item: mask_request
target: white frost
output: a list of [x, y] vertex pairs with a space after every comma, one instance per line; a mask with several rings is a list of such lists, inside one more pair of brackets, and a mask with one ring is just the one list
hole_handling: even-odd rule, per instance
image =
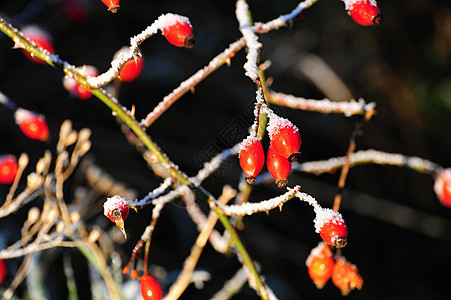
[[104, 202], [103, 208], [104, 206], [104, 215], [108, 217], [109, 213], [113, 210], [117, 208], [122, 207], [127, 205], [127, 200], [124, 198], [117, 195], [114, 196], [106, 199], [108, 200]]
[[272, 140], [275, 135], [282, 129], [288, 127], [293, 127], [295, 131], [299, 131], [297, 127], [293, 124], [288, 119], [280, 117], [273, 112], [268, 110], [267, 109], [268, 113], [269, 121], [267, 127], [268, 134], [271, 140]]
[[236, 4], [236, 16], [240, 26], [240, 30], [243, 36], [246, 40], [246, 43], [249, 50], [246, 57], [248, 61], [244, 64], [244, 68], [246, 72], [245, 75], [249, 77], [254, 81], [256, 81], [258, 77], [257, 69], [258, 71], [257, 63], [259, 51], [262, 45], [258, 40], [258, 38], [254, 32], [253, 28], [251, 27], [249, 15], [249, 9], [248, 5], [245, 0], [238, 0]]
[[343, 1], [345, 5], [345, 9], [348, 11], [352, 10], [354, 5], [354, 4], [363, 2], [366, 3], [367, 3], [373, 6], [377, 6], [377, 4], [376, 0], [341, 0]]

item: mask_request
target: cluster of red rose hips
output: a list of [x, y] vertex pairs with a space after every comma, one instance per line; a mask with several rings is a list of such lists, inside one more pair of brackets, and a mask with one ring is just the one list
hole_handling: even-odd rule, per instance
[[346, 260], [343, 256], [339, 255], [334, 256], [330, 248], [330, 246], [323, 242], [321, 242], [314, 248], [313, 248], [306, 260], [306, 264], [308, 269], [308, 274], [318, 289], [322, 289], [331, 278], [333, 284], [338, 288], [344, 296], [349, 294], [352, 290], [356, 288], [360, 290], [363, 285], [363, 280], [358, 271], [357, 267]]
[[[287, 119], [278, 116], [272, 113], [270, 119], [267, 129], [269, 134], [270, 141], [270, 145], [268, 149], [266, 160], [267, 169], [276, 181], [277, 187], [284, 187], [288, 182], [287, 178], [291, 171], [291, 163], [296, 160], [300, 155], [299, 151], [301, 144], [300, 130]], [[249, 184], [253, 184], [256, 180], [257, 175], [261, 172], [265, 163], [265, 154], [259, 138], [251, 135], [242, 142], [240, 146], [239, 159], [241, 168], [244, 172], [246, 179]]]

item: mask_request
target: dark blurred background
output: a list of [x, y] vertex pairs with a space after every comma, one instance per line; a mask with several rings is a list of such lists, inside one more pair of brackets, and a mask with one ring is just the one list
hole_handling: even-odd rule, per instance
[[[353, 97], [376, 103], [377, 113], [357, 141], [358, 149], [373, 149], [423, 157], [446, 167], [451, 166], [451, 137], [449, 133], [451, 109], [451, 6], [449, 1], [425, 0], [378, 1], [383, 15], [383, 24], [375, 28], [360, 27], [347, 15], [342, 1], [319, 1], [288, 26], [262, 36], [261, 61], [270, 60], [272, 64], [265, 74], [273, 79], [272, 89], [306, 98], [344, 100]], [[54, 47], [61, 58], [75, 65], [92, 64], [102, 71], [107, 69], [115, 52], [164, 13], [173, 12], [190, 17], [197, 43], [192, 50], [173, 47], [159, 33], [141, 45], [146, 67], [137, 81], [122, 84], [118, 100], [128, 108], [135, 104], [137, 120], [143, 118], [161, 99], [241, 36], [234, 13], [235, 1], [207, 1], [203, 0], [167, 1], [123, 0], [118, 14], [110, 14], [101, 1], [75, 0], [2, 0], [0, 4], [0, 14], [18, 27], [33, 23], [45, 28], [53, 37]], [[351, 169], [344, 194], [342, 211], [349, 228], [349, 243], [342, 254], [358, 267], [365, 281], [362, 291], [352, 291], [348, 299], [449, 299], [449, 269], [451, 262], [450, 210], [440, 204], [433, 191], [432, 176], [396, 167], [365, 165]], [[19, 50], [12, 50], [13, 42], [0, 33], [0, 91], [8, 96], [19, 106], [45, 115], [50, 126], [51, 141], [43, 143], [26, 139], [14, 123], [12, 112], [0, 106], [0, 153], [29, 153], [31, 162], [36, 162], [46, 148], [54, 151], [60, 124], [66, 119], [72, 120], [75, 128], [91, 127], [93, 147], [89, 154], [97, 165], [144, 196], [159, 183], [133, 146], [129, 145], [107, 107], [93, 97], [86, 102], [74, 98], [62, 87], [62, 73], [48, 66], [29, 62]], [[255, 98], [255, 86], [244, 74], [245, 50], [233, 57], [231, 67], [223, 66], [196, 87], [195, 93], [185, 95], [148, 130], [150, 135], [182, 170], [191, 176], [214, 154], [235, 144], [247, 135], [246, 127], [253, 122], [248, 112]], [[306, 204], [291, 200], [282, 210], [245, 218], [245, 228], [240, 234], [254, 259], [261, 263], [263, 275], [280, 299], [328, 299], [341, 298], [340, 292], [330, 282], [319, 292], [308, 277], [305, 260], [320, 239], [313, 229], [313, 210]], [[353, 127], [359, 118], [299, 111], [275, 107], [278, 113], [288, 118], [301, 129], [303, 161], [324, 159], [345, 154]], [[157, 226], [152, 244], [150, 262], [166, 268], [168, 272], [178, 272], [196, 237], [197, 231], [181, 205], [167, 205]], [[212, 273], [212, 278], [201, 291], [191, 286], [181, 299], [208, 299], [239, 267], [236, 257], [218, 255], [208, 244], [198, 266]], [[299, 184], [325, 207], [331, 207], [339, 174], [316, 176], [296, 173], [289, 178], [289, 186]], [[299, 2], [293, 0], [249, 1], [254, 20], [264, 22], [290, 12]], [[146, 208], [127, 220], [128, 242], [117, 246], [126, 262], [150, 217], [151, 208]], [[203, 185], [217, 197], [225, 183], [236, 187], [241, 175], [237, 159], [233, 159]], [[272, 185], [255, 187], [251, 200], [256, 201], [278, 195], [281, 191]], [[0, 224], [4, 241], [19, 234], [20, 222], [15, 228], [13, 215]], [[65, 283], [55, 281], [47, 284], [50, 299], [66, 299]], [[246, 287], [233, 299], [258, 299], [254, 292]], [[58, 278], [53, 274], [61, 274], [62, 266], [55, 263], [47, 277]], [[75, 14], [66, 9], [69, 2], [80, 6], [82, 12]], [[86, 221], [111, 226], [99, 216]], [[79, 278], [79, 290], [90, 284]], [[2, 186], [0, 190], [2, 200], [8, 190]], [[198, 199], [205, 211], [206, 205]]]

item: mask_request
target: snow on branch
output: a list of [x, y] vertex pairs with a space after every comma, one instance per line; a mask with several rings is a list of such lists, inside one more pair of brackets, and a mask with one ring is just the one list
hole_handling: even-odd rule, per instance
[[[434, 174], [439, 170], [443, 169], [442, 167], [431, 161], [418, 157], [411, 157], [395, 153], [388, 153], [372, 149], [367, 150], [361, 150], [352, 154], [350, 158], [350, 166], [369, 163], [383, 165], [390, 165], [402, 167], [407, 167], [423, 173], [429, 173]], [[343, 166], [346, 161], [346, 157], [336, 157], [325, 160], [300, 163], [293, 163], [293, 170], [309, 173], [320, 174], [333, 171]]]
[[198, 171], [197, 175], [191, 178], [190, 177], [190, 182], [194, 184], [195, 186], [199, 186], [205, 179], [218, 169], [223, 162], [228, 158], [233, 155], [236, 155], [239, 151], [240, 147], [240, 143], [231, 148], [227, 149], [213, 157], [210, 161], [205, 163], [202, 169]]
[[236, 4], [236, 16], [239, 23], [239, 28], [242, 34], [246, 41], [246, 44], [249, 50], [246, 57], [247, 61], [244, 65], [245, 75], [251, 78], [255, 82], [258, 78], [257, 69], [258, 71], [257, 63], [259, 51], [262, 45], [258, 40], [258, 38], [253, 29], [251, 25], [251, 22], [249, 14], [249, 9], [248, 5], [245, 0], [238, 0]]
[[290, 21], [298, 15], [305, 9], [311, 7], [314, 3], [318, 1], [319, 0], [307, 0], [299, 3], [295, 9], [288, 14], [279, 16], [279, 17], [273, 20], [266, 23], [255, 23], [255, 27], [258, 33], [265, 33], [272, 30], [277, 29], [281, 27], [286, 26], [288, 21]]
[[173, 179], [170, 177], [168, 177], [156, 188], [148, 193], [144, 198], [139, 200], [129, 201], [128, 200], [127, 205], [134, 206], [144, 206], [148, 204], [154, 199], [159, 196], [168, 189], [171, 184], [173, 183]]
[[270, 96], [268, 100], [271, 103], [292, 108], [310, 111], [314, 111], [322, 113], [341, 113], [348, 117], [354, 115], [363, 114], [370, 109], [374, 109], [375, 105], [375, 102], [366, 103], [362, 98], [357, 101], [353, 99], [349, 101], [332, 101], [328, 99], [319, 100], [309, 99], [294, 96], [276, 92], [270, 91]]
[[170, 13], [162, 15], [143, 31], [130, 39], [130, 45], [129, 52], [125, 51], [119, 54], [117, 58], [112, 61], [110, 69], [104, 73], [96, 77], [88, 77], [87, 82], [90, 88], [97, 88], [108, 83], [118, 76], [119, 73], [125, 63], [140, 56], [139, 50], [138, 48], [141, 43], [151, 36], [167, 27], [176, 24], [177, 22], [190, 23], [189, 19], [186, 17]]
[[257, 212], [267, 212], [277, 207], [282, 208], [283, 204], [293, 198], [300, 189], [300, 186], [296, 186], [293, 188], [288, 188], [288, 192], [281, 195], [268, 200], [264, 200], [259, 202], [248, 202], [236, 205], [218, 205], [224, 215], [230, 216], [233, 215], [251, 215]]
[[198, 71], [193, 75], [184, 81], [175, 89], [168, 95], [164, 97], [162, 101], [147, 115], [145, 119], [142, 120], [140, 125], [145, 127], [149, 127], [164, 112], [175, 102], [183, 95], [188, 91], [192, 89], [203, 80], [210, 74], [221, 66], [225, 63], [230, 64], [230, 58], [234, 56], [236, 52], [242, 49], [245, 45], [245, 40], [246, 39], [242, 38], [235, 42], [230, 44], [228, 48], [211, 60], [208, 65]]

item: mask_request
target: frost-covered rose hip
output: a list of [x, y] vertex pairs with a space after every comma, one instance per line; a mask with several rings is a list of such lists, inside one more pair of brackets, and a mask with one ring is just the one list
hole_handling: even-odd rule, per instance
[[163, 34], [168, 41], [170, 43], [178, 47], [193, 48], [195, 40], [193, 34], [193, 30], [190, 22], [188, 18], [179, 15], [171, 14], [165, 14], [162, 19], [162, 23], [160, 26]]
[[284, 157], [278, 154], [274, 149], [272, 144], [268, 147], [267, 160], [267, 168], [269, 172], [273, 177], [276, 181], [277, 187], [284, 187], [288, 182], [287, 178], [291, 171], [291, 163]]
[[343, 296], [348, 295], [352, 290], [356, 288], [359, 290], [363, 287], [363, 280], [358, 271], [357, 267], [353, 264], [349, 263], [343, 256], [338, 256], [335, 261], [335, 265], [332, 276], [332, 281], [335, 286], [340, 289]]
[[144, 300], [160, 300], [162, 296], [162, 290], [160, 285], [156, 279], [150, 275], [145, 275], [139, 278], [139, 279], [141, 283], [140, 286], [141, 294]]
[[[53, 54], [55, 52], [52, 44], [52, 40], [49, 34], [39, 27], [34, 25], [30, 25], [23, 28], [21, 32], [25, 35], [24, 36], [31, 40], [38, 46], [48, 51], [48, 52]], [[38, 58], [31, 56], [26, 50], [23, 51], [27, 58], [34, 62], [41, 63], [45, 63], [44, 61]]]
[[264, 165], [265, 159], [265, 155], [260, 141], [258, 138], [250, 136], [243, 141], [240, 146], [239, 159], [241, 168], [242, 168], [245, 174], [246, 179], [249, 184], [253, 184], [255, 181], [257, 176], [261, 171]]
[[21, 130], [28, 138], [33, 139], [44, 141], [48, 140], [49, 134], [49, 129], [44, 116], [22, 108], [18, 108], [15, 113], [15, 121], [19, 126]]
[[379, 25], [382, 21], [382, 16], [375, 0], [343, 0], [346, 6], [348, 13], [355, 22], [363, 26], [368, 26]]
[[287, 119], [279, 117], [276, 115], [272, 115], [269, 122], [267, 128], [273, 150], [282, 156], [286, 158], [291, 162], [295, 160], [299, 157], [300, 153], [299, 152], [301, 144], [301, 139], [299, 129], [294, 125]]
[[451, 169], [445, 169], [438, 173], [435, 179], [434, 188], [434, 190], [438, 198], [443, 205], [447, 207], [451, 207]]
[[330, 209], [323, 208], [319, 211], [316, 211], [316, 217], [314, 221], [315, 225], [316, 232], [319, 233], [322, 238], [327, 244], [332, 245], [338, 248], [344, 247], [347, 243], [347, 238], [348, 232], [347, 227], [340, 213], [334, 211]]
[[120, 0], [100, 0], [108, 7], [108, 11], [113, 12], [111, 13], [116, 13], [120, 7], [119, 4]]
[[[143, 69], [144, 63], [144, 59], [140, 56], [135, 59], [127, 62], [126, 62], [122, 68], [118, 77], [123, 81], [128, 82], [135, 80], [141, 73]], [[117, 59], [121, 53], [128, 52], [130, 48], [126, 47], [123, 47], [115, 54], [113, 59]]]
[[0, 155], [0, 184], [9, 184], [13, 182], [16, 176], [18, 169], [18, 165], [16, 157], [12, 155]]
[[129, 208], [126, 199], [119, 196], [114, 196], [107, 199], [103, 206], [104, 206], [104, 215], [108, 217], [111, 221], [115, 223], [117, 227], [121, 230], [125, 238], [127, 237], [124, 226], [124, 222], [127, 218], [129, 213]]
[[318, 289], [322, 289], [332, 275], [335, 263], [332, 252], [327, 244], [321, 241], [316, 247], [312, 249], [312, 250], [307, 258], [306, 263], [308, 269], [308, 273], [315, 285]]

